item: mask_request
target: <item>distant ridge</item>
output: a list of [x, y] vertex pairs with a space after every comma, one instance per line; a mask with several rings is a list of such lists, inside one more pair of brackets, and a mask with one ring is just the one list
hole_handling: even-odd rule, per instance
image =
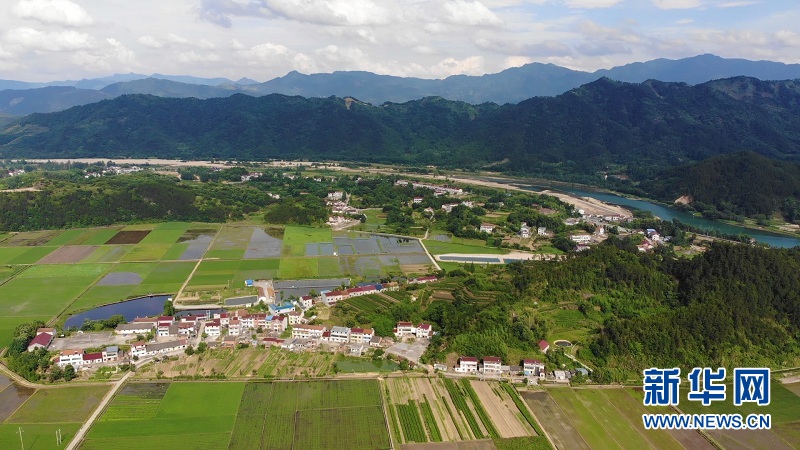
[[[499, 104], [518, 103], [528, 98], [558, 95], [602, 77], [620, 81], [636, 83], [652, 80], [701, 84], [712, 80], [743, 76], [766, 80], [787, 80], [800, 79], [800, 64], [722, 58], [714, 55], [707, 54], [675, 60], [660, 59], [599, 70], [591, 73], [573, 70], [551, 64], [533, 63], [482, 76], [457, 75], [438, 80], [400, 77], [361, 71], [341, 71], [308, 75], [293, 71], [284, 76], [260, 83], [245, 77], [235, 81], [224, 78], [202, 78], [178, 75], [163, 75], [119, 74], [98, 79], [44, 83], [30, 83], [0, 80], [0, 89], [11, 89], [17, 92], [0, 91], [0, 113], [22, 115], [38, 112], [52, 112], [116, 96], [135, 93], [177, 98], [194, 97], [203, 99], [229, 96], [235, 93], [260, 96], [276, 93], [293, 96], [312, 97], [351, 96], [372, 104], [401, 103], [433, 96], [475, 104], [490, 102]], [[80, 89], [62, 97], [57, 101], [49, 101], [38, 98], [44, 91], [30, 91], [48, 86], [66, 86]]]

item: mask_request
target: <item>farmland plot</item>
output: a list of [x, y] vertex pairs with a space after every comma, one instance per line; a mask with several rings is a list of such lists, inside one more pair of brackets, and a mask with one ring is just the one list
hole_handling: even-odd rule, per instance
[[531, 435], [534, 431], [525, 422], [520, 420], [520, 414], [513, 402], [508, 398], [506, 393], [500, 391], [497, 383], [477, 381], [470, 381], [471, 386], [486, 409], [492, 422], [495, 424], [500, 437], [505, 438], [519, 437]]

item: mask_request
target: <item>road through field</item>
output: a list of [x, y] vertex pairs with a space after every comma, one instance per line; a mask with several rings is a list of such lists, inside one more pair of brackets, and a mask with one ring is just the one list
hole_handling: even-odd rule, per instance
[[134, 372], [129, 371], [118, 381], [114, 384], [112, 388], [105, 396], [92, 414], [76, 433], [72, 440], [66, 447], [67, 450], [76, 450], [90, 428], [94, 422], [104, 410], [119, 389]]

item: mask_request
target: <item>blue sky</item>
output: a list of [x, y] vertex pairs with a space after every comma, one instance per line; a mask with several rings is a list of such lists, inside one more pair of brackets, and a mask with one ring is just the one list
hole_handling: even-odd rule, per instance
[[800, 5], [799, 1], [739, 0], [135, 0], [4, 0], [0, 6], [0, 78], [36, 81], [88, 78], [126, 72], [178, 74], [236, 79], [247, 76], [261, 82], [296, 70], [307, 74], [338, 70], [364, 70], [391, 75], [440, 78], [455, 74], [481, 75], [532, 62], [550, 63], [586, 71], [660, 58], [676, 59], [709, 52], [723, 57], [800, 63]]

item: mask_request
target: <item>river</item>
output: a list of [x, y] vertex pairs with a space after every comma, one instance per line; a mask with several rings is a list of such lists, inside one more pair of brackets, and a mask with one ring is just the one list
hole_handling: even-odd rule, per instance
[[520, 181], [493, 178], [489, 181], [501, 182], [534, 191], [549, 190], [570, 194], [579, 197], [590, 197], [608, 203], [614, 204], [633, 209], [650, 211], [662, 220], [669, 221], [676, 219], [684, 223], [703, 230], [714, 230], [720, 233], [733, 235], [740, 234], [745, 234], [754, 238], [759, 242], [778, 248], [788, 248], [800, 246], [800, 239], [792, 236], [762, 230], [758, 230], [698, 217], [675, 208], [665, 206], [642, 200], [634, 200], [610, 193], [577, 188], [567, 185], [556, 184], [550, 185], [538, 181], [534, 184], [526, 184]]

